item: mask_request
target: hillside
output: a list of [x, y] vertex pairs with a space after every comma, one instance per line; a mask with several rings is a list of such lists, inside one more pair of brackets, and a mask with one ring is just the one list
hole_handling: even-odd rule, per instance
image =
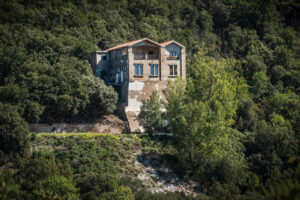
[[[147, 192], [160, 190], [148, 183], [143, 189], [140, 181], [126, 177], [139, 177], [136, 167], [141, 166], [140, 173], [161, 167], [166, 171], [170, 170], [169, 176], [181, 181], [187, 191], [189, 187], [199, 186], [202, 193], [197, 199], [300, 199], [299, 194], [300, 84], [300, 14], [300, 3], [296, 0], [272, 0], [268, 1], [254, 0], [173, 0], [120, 0], [116, 1], [102, 0], [14, 0], [8, 1], [0, 0], [0, 194], [2, 199], [48, 199], [95, 199], [174, 199], [195, 198], [176, 193], [162, 194]], [[117, 136], [97, 136], [93, 135], [64, 137], [31, 134], [27, 123], [92, 123], [116, 110], [118, 95], [115, 90], [93, 75], [89, 62], [89, 53], [96, 50], [103, 50], [121, 43], [145, 37], [160, 42], [174, 39], [186, 47], [187, 67], [187, 82], [178, 79], [168, 83], [165, 91], [166, 101], [162, 102], [155, 91], [150, 99], [143, 103], [142, 113], [149, 136], [156, 130], [168, 131], [168, 137], [123, 135]], [[138, 159], [136, 165], [127, 160]], [[163, 106], [166, 112], [160, 112]]]
[[[83, 134], [79, 133], [75, 134], [48, 134], [42, 133], [37, 135], [36, 142], [32, 145], [33, 153], [29, 162], [20, 161], [20, 163], [10, 164], [8, 173], [13, 175], [8, 181], [10, 185], [2, 185], [0, 199], [20, 199], [25, 197], [32, 199], [96, 199], [191, 199], [198, 193], [193, 193], [193, 187], [176, 177], [170, 168], [170, 164], [163, 157], [170, 156], [174, 153], [166, 135], [158, 136], [151, 138], [146, 135], [119, 135], [89, 133]], [[1, 175], [2, 180], [9, 175]], [[185, 193], [191, 197], [185, 197]], [[14, 173], [14, 171], [19, 171], [19, 173]]]

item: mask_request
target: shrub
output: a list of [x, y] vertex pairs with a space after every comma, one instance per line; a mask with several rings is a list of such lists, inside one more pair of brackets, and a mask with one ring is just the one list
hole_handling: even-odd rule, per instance
[[74, 200], [79, 199], [79, 195], [78, 190], [75, 186], [74, 182], [70, 179], [63, 176], [51, 176], [53, 177], [49, 177], [45, 180], [43, 182], [42, 186], [43, 186], [46, 193], [54, 195], [53, 196], [53, 197], [57, 196], [64, 200], [66, 199], [70, 199]]
[[14, 153], [18, 153], [22, 154], [24, 153], [26, 148], [29, 148], [30, 144], [30, 136], [29, 129], [27, 124], [21, 117], [18, 112], [16, 108], [8, 104], [4, 104], [0, 103], [0, 150], [2, 150], [5, 154], [13, 152]]

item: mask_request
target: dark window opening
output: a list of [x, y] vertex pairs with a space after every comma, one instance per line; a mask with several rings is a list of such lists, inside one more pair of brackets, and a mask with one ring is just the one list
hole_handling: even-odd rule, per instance
[[170, 71], [169, 75], [172, 76], [177, 76], [177, 65], [169, 65], [169, 69]]

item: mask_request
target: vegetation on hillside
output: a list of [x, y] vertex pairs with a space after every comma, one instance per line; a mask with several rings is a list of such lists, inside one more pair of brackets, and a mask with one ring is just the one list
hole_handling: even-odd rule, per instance
[[160, 102], [155, 95], [144, 105], [147, 127], [156, 126], [165, 118], [168, 122], [168, 129], [174, 136], [168, 138], [173, 150], [166, 158], [183, 178], [200, 183], [204, 193], [199, 199], [299, 199], [299, 181], [300, 85], [300, 75], [299, 2], [295, 0], [248, 1], [242, 0], [181, 0], [167, 1], [155, 0], [111, 1], [87, 0], [71, 1], [0, 0], [0, 170], [1, 198], [6, 199], [81, 199], [141, 199], [184, 198], [169, 195], [156, 197], [144, 191], [137, 194], [132, 184], [120, 182], [115, 178], [118, 172], [115, 163], [124, 156], [116, 151], [125, 148], [112, 139], [81, 141], [71, 138], [55, 140], [57, 144], [63, 143], [57, 151], [34, 150], [31, 156], [31, 144], [36, 138], [34, 134], [29, 133], [27, 123], [40, 122], [69, 122], [93, 119], [113, 111], [117, 100], [117, 94], [101, 80], [93, 76], [88, 61], [90, 51], [109, 48], [119, 43], [145, 37], [161, 42], [174, 39], [187, 47], [187, 82], [178, 81], [171, 83], [165, 92], [168, 102], [164, 102], [167, 111], [165, 116], [159, 112]]

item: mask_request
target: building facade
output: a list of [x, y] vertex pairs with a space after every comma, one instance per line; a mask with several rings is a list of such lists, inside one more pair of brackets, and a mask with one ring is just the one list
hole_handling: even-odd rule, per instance
[[143, 39], [132, 41], [115, 46], [104, 51], [91, 52], [91, 66], [95, 76], [102, 78], [108, 85], [113, 85], [117, 90], [129, 123], [130, 132], [143, 132], [142, 127], [139, 126], [137, 117], [143, 100], [149, 99], [150, 96], [153, 90], [157, 90], [163, 99], [163, 90], [166, 86], [169, 79], [173, 79], [180, 75], [184, 81], [186, 78], [186, 66], [185, 47], [174, 40], [161, 43], [157, 43], [144, 37]]

